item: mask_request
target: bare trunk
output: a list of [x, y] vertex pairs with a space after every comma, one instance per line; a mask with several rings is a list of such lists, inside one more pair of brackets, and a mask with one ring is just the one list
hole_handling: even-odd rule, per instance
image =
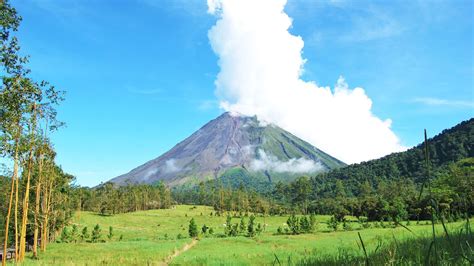
[[9, 226], [11, 213], [13, 198], [14, 190], [15, 186], [15, 182], [17, 178], [18, 170], [18, 160], [19, 138], [17, 138], [16, 141], [15, 145], [14, 164], [13, 174], [11, 182], [11, 188], [9, 200], [9, 204], [6, 219], [5, 231], [5, 235], [3, 251], [2, 262], [2, 266], [6, 266], [6, 257], [8, 242]]
[[26, 233], [28, 218], [29, 202], [31, 171], [32, 172], [33, 153], [36, 122], [36, 103], [33, 106], [33, 115], [30, 122], [30, 138], [31, 138], [30, 142], [28, 163], [27, 170], [27, 179], [24, 198], [23, 203], [23, 208], [21, 228], [20, 237], [20, 247], [19, 256], [17, 261], [22, 262], [24, 259], [26, 251]]
[[18, 205], [19, 197], [18, 192], [19, 182], [18, 177], [16, 174], [15, 183], [15, 202], [14, 219], [14, 223], [15, 241], [15, 259], [17, 262], [18, 258]]
[[39, 221], [40, 203], [42, 175], [42, 171], [43, 161], [41, 150], [40, 149], [39, 157], [40, 159], [39, 164], [38, 175], [38, 179], [36, 187], [35, 207], [34, 220], [35, 221], [34, 226], [34, 236], [33, 251], [33, 255], [36, 259], [37, 257], [37, 248], [39, 229]]

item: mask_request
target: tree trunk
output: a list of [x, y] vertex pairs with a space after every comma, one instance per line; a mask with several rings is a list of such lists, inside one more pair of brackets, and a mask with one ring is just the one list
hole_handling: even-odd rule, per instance
[[30, 142], [28, 162], [27, 171], [27, 179], [24, 198], [23, 202], [23, 206], [22, 221], [20, 235], [20, 249], [19, 256], [17, 261], [22, 262], [24, 259], [26, 251], [26, 233], [28, 218], [30, 186], [30, 182], [32, 169], [33, 153], [35, 132], [36, 122], [36, 104], [33, 104], [33, 115], [30, 122]]
[[5, 235], [3, 251], [2, 262], [2, 266], [6, 266], [6, 256], [7, 252], [8, 240], [9, 226], [11, 213], [15, 184], [16, 178], [17, 180], [18, 168], [19, 146], [19, 137], [17, 137], [15, 141], [14, 165], [13, 174], [11, 182], [11, 188], [9, 200], [9, 204], [6, 218]]
[[38, 177], [38, 182], [37, 180], [35, 195], [36, 195], [35, 199], [35, 203], [34, 224], [34, 234], [33, 253], [33, 257], [37, 258], [37, 245], [38, 241], [39, 225], [39, 219], [40, 203], [42, 175], [42, 168], [43, 160], [41, 151], [40, 149], [39, 158], [40, 158], [39, 162]]
[[18, 177], [16, 174], [15, 183], [15, 201], [14, 220], [15, 226], [14, 230], [15, 234], [15, 260], [18, 261], [18, 210], [19, 192], [19, 182]]

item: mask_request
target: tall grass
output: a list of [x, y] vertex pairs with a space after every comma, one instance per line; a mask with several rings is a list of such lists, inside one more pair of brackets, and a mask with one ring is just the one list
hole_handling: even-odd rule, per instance
[[309, 256], [296, 263], [296, 265], [472, 265], [474, 258], [474, 236], [470, 230], [470, 226], [467, 222], [464, 227], [457, 230], [448, 235], [446, 234], [436, 236], [435, 241], [437, 248], [437, 253], [433, 252], [433, 238], [431, 234], [405, 239], [400, 241], [394, 240], [378, 248], [366, 257], [362, 247], [360, 251], [352, 249], [341, 249], [335, 254], [329, 254], [323, 255], [315, 251]]
[[[426, 235], [420, 236], [413, 234], [412, 238], [406, 239], [399, 242], [395, 239], [382, 248], [378, 247], [374, 252], [368, 254], [361, 236], [359, 232], [360, 247], [363, 252], [359, 252], [343, 249], [338, 251], [337, 255], [319, 255], [315, 252], [313, 255], [303, 259], [296, 264], [301, 265], [474, 265], [474, 237], [472, 233], [466, 203], [466, 219], [465, 226], [458, 230], [450, 233], [447, 228], [437, 200], [432, 195], [431, 184], [430, 162], [427, 135], [425, 128], [424, 133], [425, 144], [424, 148], [426, 177], [421, 187], [419, 198], [420, 200], [426, 187], [428, 199], [431, 205], [431, 219], [432, 231], [431, 236]], [[437, 235], [435, 228], [437, 217], [442, 225], [443, 231], [441, 235]], [[412, 233], [413, 233], [408, 227], [402, 226]]]

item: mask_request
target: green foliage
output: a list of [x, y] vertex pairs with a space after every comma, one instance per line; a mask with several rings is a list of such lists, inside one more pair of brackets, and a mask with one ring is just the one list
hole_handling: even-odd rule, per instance
[[339, 230], [338, 229], [338, 226], [340, 222], [339, 221], [335, 216], [331, 216], [330, 220], [328, 222], [328, 227], [335, 231]]
[[242, 217], [239, 225], [239, 233], [244, 233], [246, 230], [246, 223], [244, 219], [244, 217]]
[[198, 231], [196, 223], [194, 219], [195, 218], [192, 218], [189, 223], [188, 229], [188, 233], [191, 238], [196, 238], [198, 235]]
[[71, 242], [71, 232], [70, 232], [68, 227], [64, 227], [61, 233], [60, 240], [60, 242], [67, 243]]
[[86, 226], [82, 229], [81, 236], [81, 240], [83, 241], [87, 241], [90, 237], [90, 235], [88, 231], [88, 227]]
[[247, 233], [249, 237], [251, 237], [255, 236], [256, 233], [255, 228], [255, 216], [252, 214], [249, 218], [249, 222], [247, 228]]
[[75, 224], [74, 223], [72, 228], [71, 235], [71, 241], [75, 243], [76, 243], [79, 237], [79, 230], [77, 225]]
[[96, 243], [100, 241], [101, 241], [102, 236], [101, 233], [101, 229], [99, 224], [95, 224], [97, 225], [93, 228], [91, 239], [91, 242]]
[[113, 231], [113, 227], [111, 226], [109, 226], [109, 232], [107, 236], [108, 239], [111, 240], [112, 240], [112, 239], [114, 235]]

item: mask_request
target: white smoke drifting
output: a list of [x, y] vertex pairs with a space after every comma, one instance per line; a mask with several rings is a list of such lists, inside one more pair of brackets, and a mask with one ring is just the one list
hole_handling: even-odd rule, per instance
[[314, 162], [314, 161], [303, 158], [294, 159], [294, 158], [287, 161], [279, 161], [277, 157], [271, 155], [267, 155], [264, 150], [259, 149], [258, 152], [259, 156], [259, 160], [253, 160], [250, 165], [250, 169], [254, 171], [262, 171], [266, 170], [279, 173], [287, 172], [294, 173], [312, 173], [317, 171], [322, 170], [322, 166]]
[[219, 58], [220, 71], [216, 81], [216, 94], [219, 98], [221, 107], [227, 111], [234, 111], [247, 115], [256, 115], [261, 119], [272, 122], [308, 141], [317, 147], [347, 163], [353, 163], [380, 157], [403, 149], [398, 138], [391, 129], [391, 119], [383, 120], [375, 116], [371, 111], [372, 102], [361, 88], [350, 89], [341, 76], [332, 91], [330, 87], [320, 87], [313, 82], [307, 82], [300, 79], [305, 61], [302, 57], [303, 41], [301, 37], [292, 35], [288, 32], [293, 20], [283, 11], [287, 0], [208, 0], [209, 12], [219, 18], [208, 34], [212, 48]]

